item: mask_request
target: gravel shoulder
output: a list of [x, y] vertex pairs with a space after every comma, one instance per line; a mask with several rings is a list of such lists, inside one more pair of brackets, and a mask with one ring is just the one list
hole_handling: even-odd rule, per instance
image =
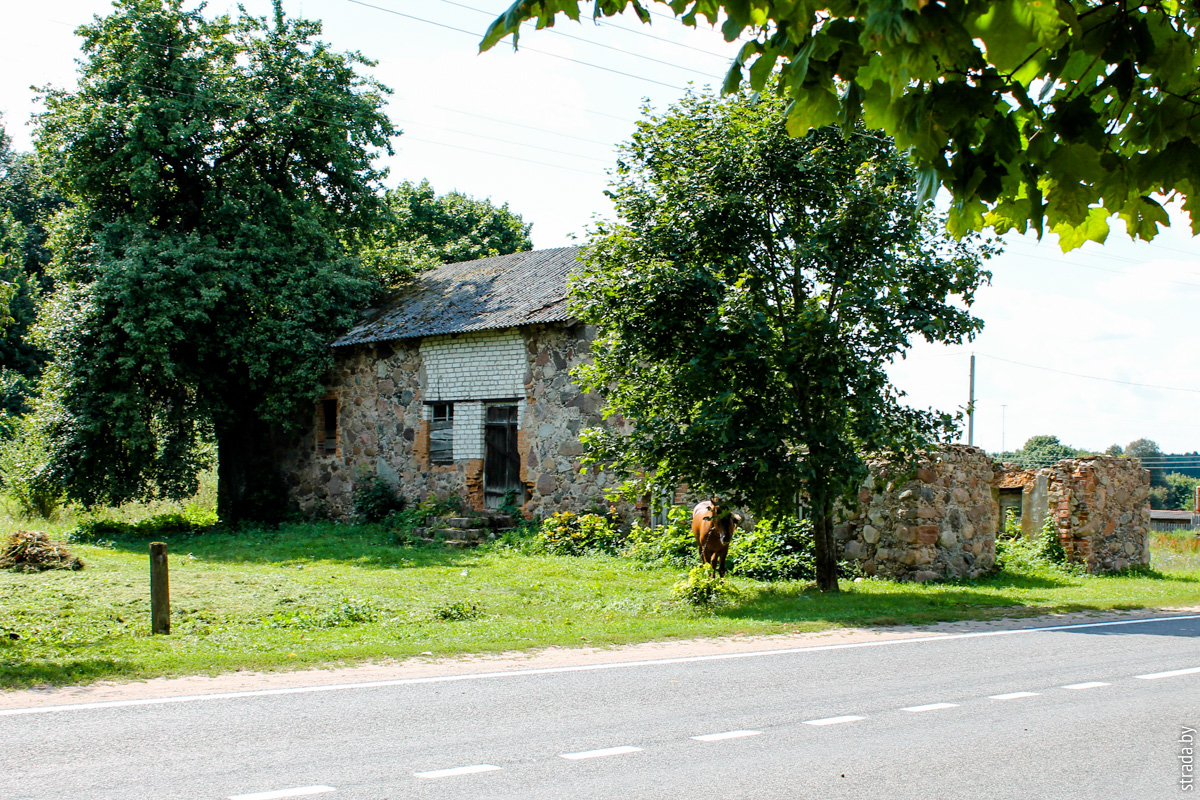
[[267, 673], [237, 671], [220, 675], [162, 678], [126, 683], [103, 682], [71, 687], [46, 687], [0, 692], [0, 709], [6, 709], [291, 688], [430, 677], [666, 659], [957, 634], [988, 631], [1035, 628], [1047, 626], [1200, 613], [1200, 606], [1109, 612], [1090, 612], [881, 628], [843, 628], [813, 633], [713, 638], [651, 642], [607, 648], [574, 648], [552, 647], [532, 652], [515, 652], [447, 658], [424, 656], [388, 663], [370, 663], [352, 667]]

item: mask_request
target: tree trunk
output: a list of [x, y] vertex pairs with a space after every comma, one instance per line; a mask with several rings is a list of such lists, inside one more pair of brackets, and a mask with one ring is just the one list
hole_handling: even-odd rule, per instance
[[258, 420], [252, 410], [231, 414], [226, 424], [218, 427], [216, 431], [218, 458], [218, 516], [224, 524], [234, 525], [247, 521], [275, 523], [282, 518], [286, 509], [286, 490], [274, 459], [275, 451], [271, 425]]
[[248, 423], [242, 416], [216, 428], [218, 462], [217, 479], [217, 510], [220, 521], [229, 525], [237, 525], [245, 519], [245, 503], [249, 481], [249, 466], [253, 459], [254, 429], [252, 416]]
[[819, 590], [823, 592], [839, 592], [836, 546], [833, 533], [832, 503], [824, 499], [814, 503], [813, 533], [815, 546], [816, 580]]

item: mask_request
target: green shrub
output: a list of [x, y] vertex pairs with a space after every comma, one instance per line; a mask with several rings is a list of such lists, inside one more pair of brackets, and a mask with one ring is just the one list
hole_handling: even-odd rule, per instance
[[653, 565], [676, 567], [688, 567], [698, 559], [697, 548], [691, 530], [691, 510], [681, 506], [673, 506], [668, 510], [666, 524], [652, 528], [635, 523], [626, 539], [625, 555], [637, 561]]
[[739, 593], [736, 587], [716, 575], [708, 565], [697, 565], [689, 571], [687, 578], [674, 584], [672, 591], [673, 599], [693, 606], [710, 608], [725, 605], [731, 602]]
[[570, 512], [560, 512], [543, 521], [536, 536], [537, 543], [547, 553], [562, 555], [581, 555], [589, 553], [604, 553], [615, 554], [620, 549], [623, 539], [617, 525], [608, 518], [595, 513], [577, 514]]
[[404, 509], [405, 501], [386, 481], [377, 475], [360, 475], [352, 490], [352, 501], [356, 516], [366, 522], [379, 522]]
[[432, 615], [437, 619], [443, 621], [466, 621], [478, 618], [482, 615], [482, 611], [477, 605], [463, 601], [452, 601], [435, 608]]
[[1022, 536], [1018, 519], [1011, 513], [1005, 521], [1004, 534], [996, 540], [996, 563], [1000, 570], [1012, 573], [1044, 573], [1048, 572], [1075, 575], [1083, 574], [1082, 568], [1077, 565], [1068, 564], [1066, 553], [1058, 537], [1058, 528], [1052, 516], [1047, 518], [1040, 532], [1029, 540]]
[[789, 517], [776, 520], [760, 520], [752, 530], [736, 532], [729, 551], [730, 571], [739, 576], [766, 581], [795, 580], [811, 580], [815, 578], [815, 544], [812, 534], [811, 521]]
[[0, 480], [6, 493], [17, 505], [21, 513], [28, 518], [52, 519], [56, 516], [64, 498], [64, 492], [56, 476], [52, 473], [49, 435], [30, 418], [23, 418], [13, 428], [13, 437], [0, 443]]
[[379, 618], [379, 612], [369, 601], [359, 598], [343, 596], [331, 599], [328, 607], [313, 611], [307, 610], [277, 610], [267, 622], [268, 627], [277, 628], [310, 629], [343, 628], [375, 621]]
[[130, 522], [109, 517], [86, 517], [67, 534], [68, 541], [76, 543], [91, 543], [103, 540], [124, 537], [152, 538], [171, 534], [197, 533], [217, 523], [216, 513], [190, 506], [183, 513], [175, 512], [155, 515], [136, 522]]
[[387, 520], [394, 542], [405, 547], [422, 543], [415, 535], [415, 528], [425, 527], [429, 518], [439, 516], [444, 516], [454, 513], [458, 513], [460, 509], [447, 502], [439, 501], [435, 496], [431, 495], [416, 506], [403, 509], [388, 516]]

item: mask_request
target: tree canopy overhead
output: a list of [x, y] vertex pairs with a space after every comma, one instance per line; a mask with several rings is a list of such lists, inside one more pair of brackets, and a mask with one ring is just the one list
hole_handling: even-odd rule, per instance
[[[789, 100], [788, 127], [799, 137], [815, 127], [839, 123], [847, 133], [859, 122], [888, 133], [915, 157], [921, 196], [931, 197], [940, 184], [954, 196], [948, 224], [955, 233], [984, 228], [1057, 233], [1065, 250], [1107, 237], [1111, 215], [1121, 216], [1131, 236], [1150, 240], [1169, 219], [1159, 199], [1178, 200], [1190, 215], [1193, 233], [1200, 235], [1200, 48], [1196, 37], [1200, 5], [1179, 0], [1132, 3], [1125, 0], [750, 0], [661, 0], [685, 25], [720, 24], [727, 41], [745, 40], [724, 82], [725, 93], [746, 83], [761, 92], [778, 73], [778, 90]], [[581, 0], [518, 0], [489, 27], [480, 49], [487, 49], [511, 34], [515, 45], [521, 23], [533, 19], [539, 29], [553, 25], [559, 14], [579, 20]], [[644, 23], [652, 21], [647, 0], [594, 0], [596, 17], [631, 11]]]
[[532, 224], [524, 222], [521, 216], [509, 210], [508, 205], [496, 206], [489, 199], [481, 200], [456, 191], [438, 195], [426, 179], [417, 184], [407, 181], [386, 192], [384, 199], [385, 210], [378, 222], [366, 236], [361, 253], [365, 261], [389, 284], [401, 283], [417, 271], [444, 263], [469, 260], [533, 249], [529, 235]]
[[743, 94], [719, 100], [690, 93], [667, 113], [647, 116], [621, 151], [610, 192], [620, 221], [595, 228], [584, 250], [584, 266], [572, 283], [572, 307], [581, 318], [599, 327], [593, 363], [577, 372], [584, 386], [607, 399], [607, 413], [619, 413], [632, 423], [628, 431], [600, 428], [584, 434], [589, 457], [637, 484], [648, 478], [665, 488], [684, 483], [765, 516], [793, 515], [802, 496], [813, 513], [819, 585], [837, 589], [832, 507], [865, 477], [864, 451], [907, 453], [955, 429], [949, 416], [909, 408], [889, 382], [884, 368], [917, 338], [955, 343], [971, 337], [983, 324], [968, 312], [978, 286], [988, 277], [980, 262], [993, 250], [972, 234], [955, 242], [915, 195], [910, 167], [888, 138], [858, 128], [846, 139], [834, 128], [820, 128], [801, 138], [787, 135], [785, 103], [768, 97], [754, 104]]
[[38, 415], [51, 436], [57, 472], [73, 497], [87, 504], [158, 495], [182, 496], [195, 488], [197, 441], [215, 435], [218, 452], [218, 507], [230, 522], [254, 511], [264, 489], [266, 445], [274, 426], [288, 423], [316, 397], [332, 358], [326, 343], [350, 325], [378, 287], [348, 250], [343, 240], [368, 227], [378, 210], [379, 173], [372, 164], [376, 153], [389, 150], [394, 130], [382, 110], [386, 89], [358, 73], [369, 62], [357, 54], [336, 53], [318, 40], [319, 23], [285, 18], [278, 1], [271, 20], [246, 15], [208, 19], [179, 0], [117, 0], [113, 13], [80, 28], [84, 50], [76, 90], [47, 90], [36, 136], [39, 153], [70, 206], [52, 223], [53, 273], [59, 285], [40, 322], [45, 344], [55, 359], [45, 376]]

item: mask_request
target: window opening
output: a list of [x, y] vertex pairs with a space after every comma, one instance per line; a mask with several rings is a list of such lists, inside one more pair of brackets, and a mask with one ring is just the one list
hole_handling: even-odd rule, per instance
[[335, 452], [337, 447], [338, 411], [338, 401], [334, 399], [327, 399], [322, 402], [323, 430], [323, 450], [327, 453]]
[[430, 425], [430, 445], [429, 450], [431, 462], [437, 464], [453, 463], [453, 415], [454, 409], [452, 403], [432, 404], [432, 417]]

